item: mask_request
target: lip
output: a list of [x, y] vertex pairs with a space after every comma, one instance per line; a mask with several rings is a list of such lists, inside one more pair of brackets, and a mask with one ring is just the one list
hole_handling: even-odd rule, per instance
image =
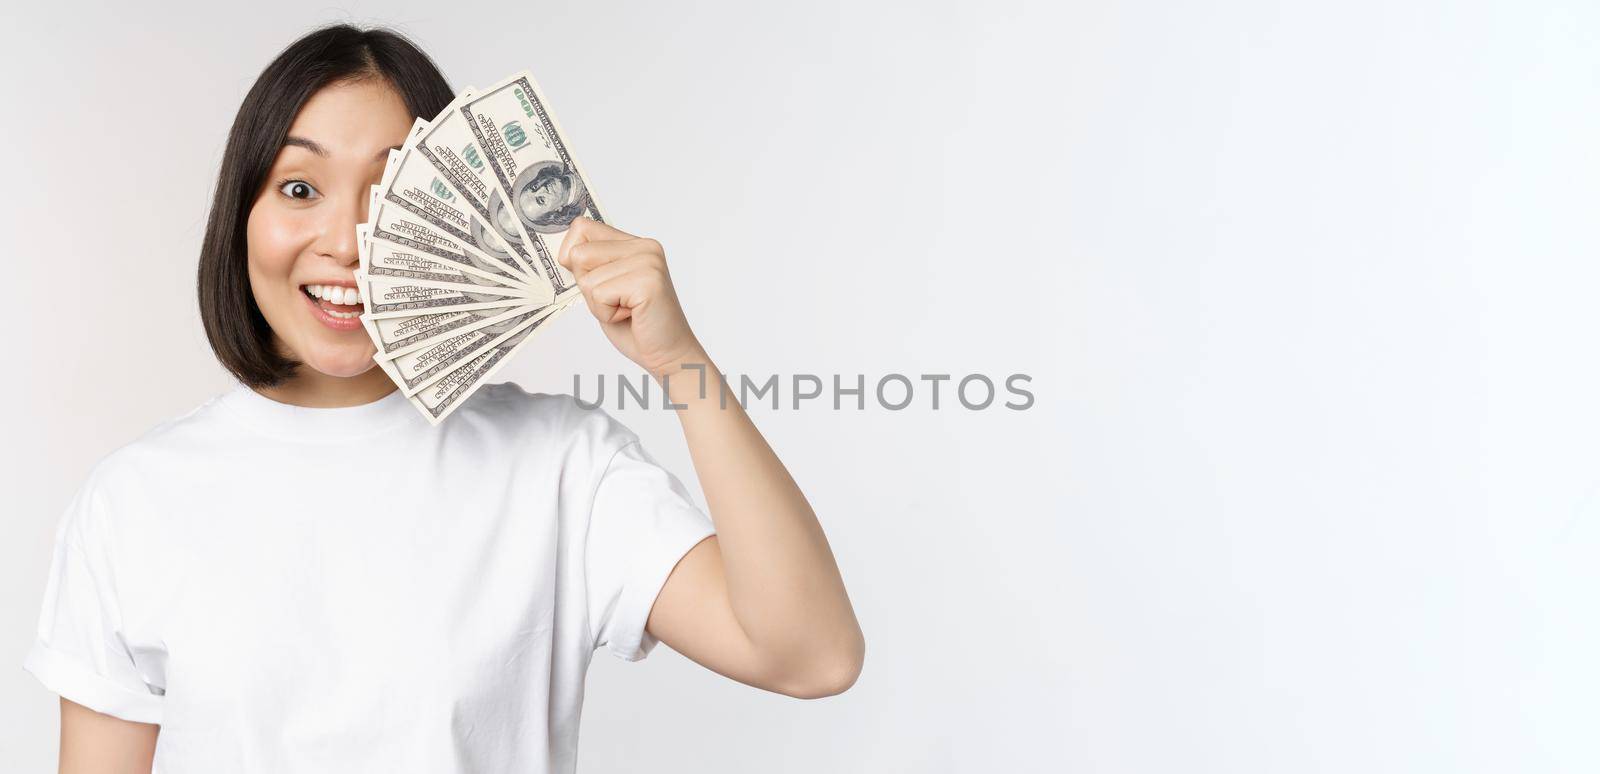
[[312, 316], [325, 326], [335, 331], [344, 332], [362, 330], [362, 325], [359, 318], [344, 319], [335, 317], [327, 313], [321, 306], [317, 300], [306, 294], [303, 288], [307, 285], [319, 285], [355, 288], [356, 284], [347, 280], [321, 280], [302, 283], [296, 286], [296, 290], [311, 311]]

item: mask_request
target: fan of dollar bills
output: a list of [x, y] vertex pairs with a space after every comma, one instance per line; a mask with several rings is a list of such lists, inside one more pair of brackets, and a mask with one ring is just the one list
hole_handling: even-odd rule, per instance
[[372, 187], [368, 221], [357, 227], [360, 267], [355, 276], [365, 310], [360, 319], [378, 349], [374, 359], [431, 423], [440, 423], [541, 330], [580, 297], [572, 275], [556, 262], [556, 253], [571, 222], [579, 215], [604, 221], [590, 185], [532, 76], [524, 71], [482, 91], [468, 87], [437, 117], [417, 120], [401, 150], [391, 151], [381, 184]]

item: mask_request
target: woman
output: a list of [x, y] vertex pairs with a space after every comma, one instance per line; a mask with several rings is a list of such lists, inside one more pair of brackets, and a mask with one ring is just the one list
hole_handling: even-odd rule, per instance
[[355, 232], [389, 149], [402, 144], [415, 116], [433, 116], [452, 99], [446, 81], [426, 55], [395, 33], [336, 25], [298, 40], [266, 68], [241, 105], [226, 148], [200, 261], [199, 295], [206, 332], [218, 358], [242, 384], [101, 459], [61, 520], [38, 633], [25, 666], [62, 698], [61, 771], [262, 772], [337, 771], [573, 771], [585, 670], [600, 646], [626, 661], [644, 658], [659, 640], [725, 677], [794, 697], [822, 697], [848, 689], [861, 669], [864, 642], [822, 530], [804, 497], [736, 401], [718, 401], [719, 380], [702, 387], [697, 366], [719, 374], [684, 318], [659, 244], [585, 218], [574, 223], [558, 253], [612, 344], [670, 389], [708, 503], [709, 519], [618, 421], [565, 395], [528, 394], [513, 384], [489, 385], [437, 429], [420, 418], [372, 360], [373, 346], [356, 322], [328, 311], [325, 286], [354, 288]]

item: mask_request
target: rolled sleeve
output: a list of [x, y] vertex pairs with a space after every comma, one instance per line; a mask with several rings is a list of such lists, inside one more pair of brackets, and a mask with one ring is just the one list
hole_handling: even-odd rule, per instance
[[589, 610], [595, 647], [607, 647], [613, 655], [628, 662], [644, 659], [659, 642], [645, 629], [656, 598], [679, 561], [691, 548], [716, 532], [710, 517], [693, 502], [682, 483], [650, 456], [636, 440], [619, 448], [604, 470], [595, 493], [585, 549]]
[[25, 658], [24, 669], [34, 675], [45, 687], [61, 696], [98, 712], [131, 721], [154, 724], [161, 724], [163, 705], [161, 696], [145, 690], [128, 688], [125, 684], [109, 678], [87, 665], [77, 656], [55, 650], [45, 642], [36, 640]]
[[145, 681], [121, 635], [121, 617], [103, 537], [94, 533], [99, 502], [89, 489], [80, 492], [60, 521], [34, 642], [22, 666], [52, 692], [96, 711], [135, 722], [160, 724], [164, 695]]

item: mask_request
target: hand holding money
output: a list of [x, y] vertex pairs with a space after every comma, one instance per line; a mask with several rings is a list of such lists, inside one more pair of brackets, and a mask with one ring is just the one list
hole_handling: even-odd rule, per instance
[[573, 274], [582, 295], [609, 340], [625, 356], [657, 378], [686, 362], [706, 363], [706, 358], [684, 315], [668, 271], [663, 248], [657, 240], [631, 235], [604, 223], [580, 217], [571, 222], [557, 255], [557, 262]]

